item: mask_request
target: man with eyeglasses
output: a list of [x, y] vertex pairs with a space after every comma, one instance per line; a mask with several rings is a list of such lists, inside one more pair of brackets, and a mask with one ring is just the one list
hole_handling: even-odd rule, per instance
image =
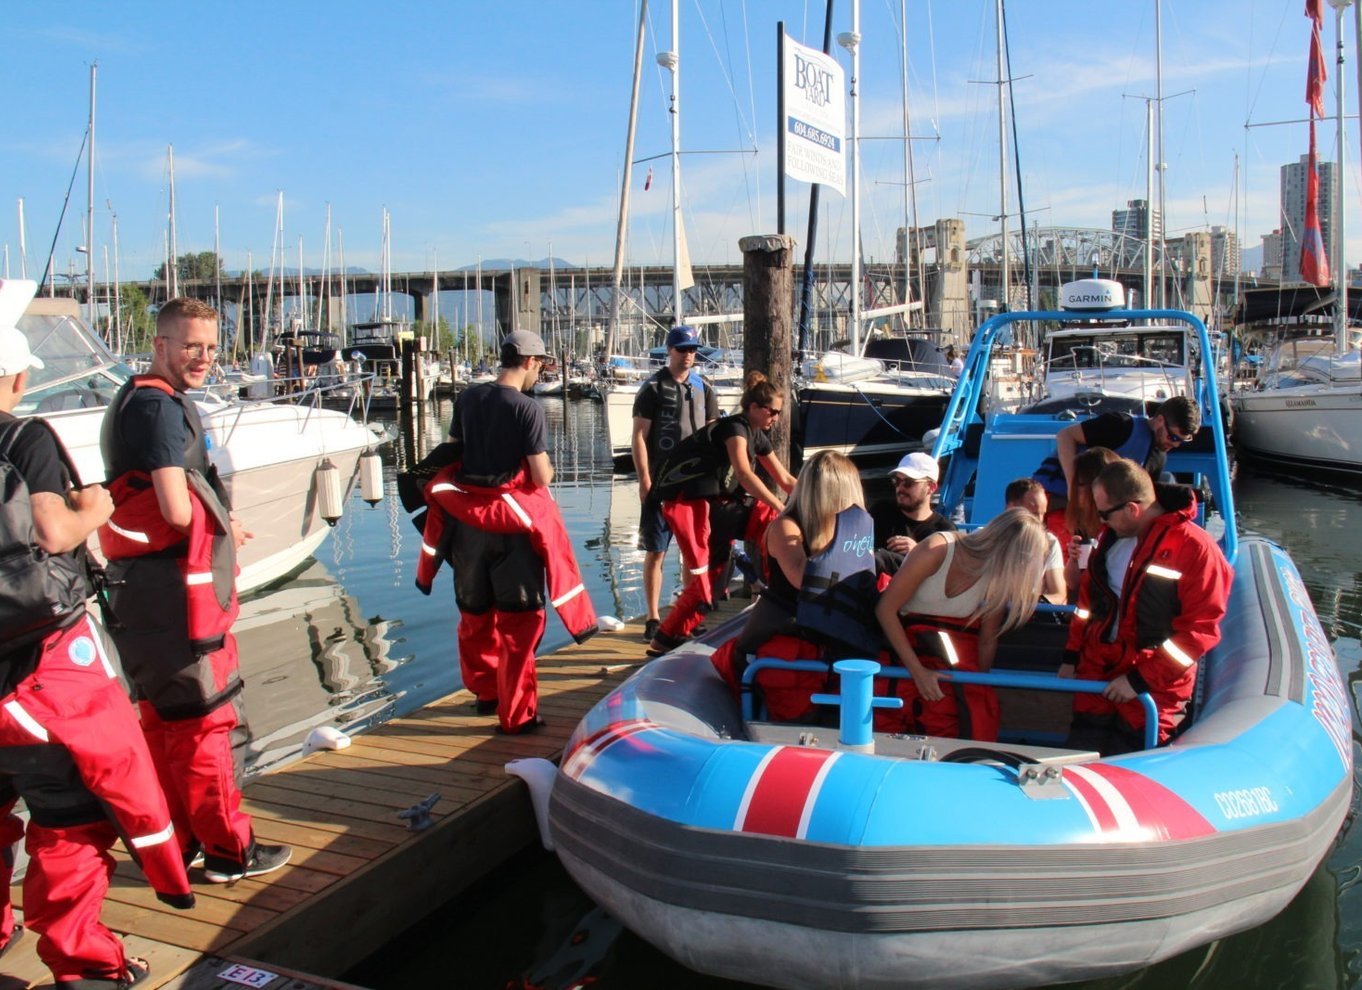
[[633, 406], [632, 452], [642, 506], [638, 543], [644, 551], [643, 580], [646, 612], [644, 639], [651, 642], [660, 627], [660, 597], [664, 559], [673, 535], [664, 518], [658, 500], [648, 498], [653, 480], [652, 471], [685, 439], [719, 417], [717, 397], [712, 386], [694, 367], [701, 341], [698, 332], [692, 327], [678, 324], [666, 336], [667, 364], [641, 385]]
[[893, 488], [893, 500], [881, 501], [872, 508], [871, 515], [874, 522], [874, 538], [877, 549], [888, 551], [891, 556], [885, 561], [893, 571], [912, 548], [932, 533], [955, 530], [953, 523], [931, 507], [931, 497], [938, 489], [939, 468], [935, 459], [924, 451], [906, 454], [889, 474]]
[[[1062, 516], [1073, 481], [1075, 459], [1084, 448], [1105, 447], [1143, 466], [1153, 480], [1158, 480], [1165, 470], [1167, 453], [1183, 443], [1193, 440], [1201, 426], [1200, 410], [1192, 399], [1179, 395], [1165, 400], [1152, 415], [1144, 416], [1121, 412], [1105, 413], [1063, 429], [1056, 435], [1056, 451], [1033, 475], [1046, 489], [1050, 502], [1050, 513], [1046, 522], [1053, 531], [1063, 527]], [[1068, 544], [1068, 532], [1057, 532], [1063, 546]]]
[[187, 865], [203, 865], [206, 879], [219, 884], [272, 872], [290, 861], [290, 847], [256, 843], [250, 817], [240, 809], [245, 747], [249, 740], [235, 640], [230, 629], [238, 613], [235, 585], [236, 552], [251, 536], [232, 515], [228, 496], [209, 458], [206, 435], [195, 404], [185, 393], [204, 384], [218, 350], [218, 315], [210, 305], [188, 298], [175, 298], [159, 309], [150, 372], [133, 377], [117, 394], [105, 416], [101, 443], [114, 503], [113, 517], [100, 530], [101, 547], [109, 561], [110, 603], [120, 625], [110, 631], [137, 690], [142, 727], [169, 803], [175, 834]]
[[1233, 574], [1217, 543], [1196, 522], [1197, 502], [1191, 487], [1155, 484], [1140, 464], [1124, 458], [1105, 466], [1092, 485], [1093, 498], [1104, 525], [1080, 582], [1077, 608], [1071, 622], [1061, 675], [1108, 682], [1103, 695], [1077, 694], [1068, 746], [1113, 755], [1142, 749], [1145, 713], [1136, 696], [1148, 691], [1158, 710], [1158, 743], [1165, 743], [1183, 720], [1195, 683], [1197, 662], [1219, 639]]

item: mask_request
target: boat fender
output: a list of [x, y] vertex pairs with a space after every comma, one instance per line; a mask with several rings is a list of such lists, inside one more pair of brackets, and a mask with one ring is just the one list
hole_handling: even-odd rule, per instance
[[351, 746], [351, 738], [342, 731], [332, 726], [318, 726], [313, 728], [304, 741], [303, 750], [304, 755], [321, 750], [340, 750]]
[[601, 629], [611, 632], [616, 632], [622, 630], [626, 624], [622, 620], [612, 615], [603, 615], [597, 617], [597, 622]]
[[505, 765], [506, 773], [523, 779], [529, 789], [542, 844], [546, 851], [554, 851], [555, 847], [549, 823], [549, 800], [557, 773], [557, 767], [549, 761], [541, 758], [530, 758], [511, 761]]

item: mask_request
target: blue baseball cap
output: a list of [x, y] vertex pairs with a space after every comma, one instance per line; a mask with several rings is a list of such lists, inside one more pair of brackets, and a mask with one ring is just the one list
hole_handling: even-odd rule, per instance
[[665, 344], [668, 349], [698, 349], [701, 345], [700, 335], [696, 328], [684, 325], [677, 325], [670, 330], [666, 338]]

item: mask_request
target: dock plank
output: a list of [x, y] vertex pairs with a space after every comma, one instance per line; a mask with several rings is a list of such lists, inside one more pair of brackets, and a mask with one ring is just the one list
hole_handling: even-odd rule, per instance
[[[126, 935], [129, 951], [152, 962], [148, 990], [238, 990], [218, 975], [235, 962], [278, 974], [265, 990], [359, 990], [334, 979], [442, 903], [460, 893], [538, 838], [526, 788], [503, 770], [507, 761], [532, 756], [557, 759], [579, 718], [646, 660], [639, 623], [539, 659], [541, 709], [549, 724], [534, 735], [500, 736], [493, 717], [475, 715], [470, 694], [461, 690], [358, 736], [345, 750], [319, 752], [247, 783], [244, 803], [261, 841], [293, 845], [291, 864], [267, 877], [223, 885], [208, 884], [195, 873], [196, 908], [179, 912], [158, 902], [127, 855], [117, 850], [115, 874], [101, 917], [113, 930]], [[5, 958], [0, 990], [27, 990], [50, 983], [50, 975], [35, 954], [36, 937], [30, 934]], [[411, 832], [395, 814], [438, 791], [431, 828]], [[723, 604], [711, 624], [739, 611], [745, 602]], [[22, 892], [15, 887], [15, 904], [22, 906]]]

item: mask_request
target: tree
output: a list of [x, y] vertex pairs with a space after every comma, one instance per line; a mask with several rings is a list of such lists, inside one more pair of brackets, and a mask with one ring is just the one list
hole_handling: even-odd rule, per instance
[[124, 283], [120, 289], [120, 314], [123, 340], [126, 353], [150, 352], [152, 339], [155, 333], [155, 320], [153, 314], [149, 311], [147, 295], [140, 285], [133, 283]]
[[[178, 278], [182, 280], [201, 279], [212, 279], [223, 273], [222, 261], [214, 251], [203, 251], [197, 253], [179, 255], [176, 261], [176, 270]], [[162, 262], [153, 273], [154, 280], [165, 280], [165, 266]]]

